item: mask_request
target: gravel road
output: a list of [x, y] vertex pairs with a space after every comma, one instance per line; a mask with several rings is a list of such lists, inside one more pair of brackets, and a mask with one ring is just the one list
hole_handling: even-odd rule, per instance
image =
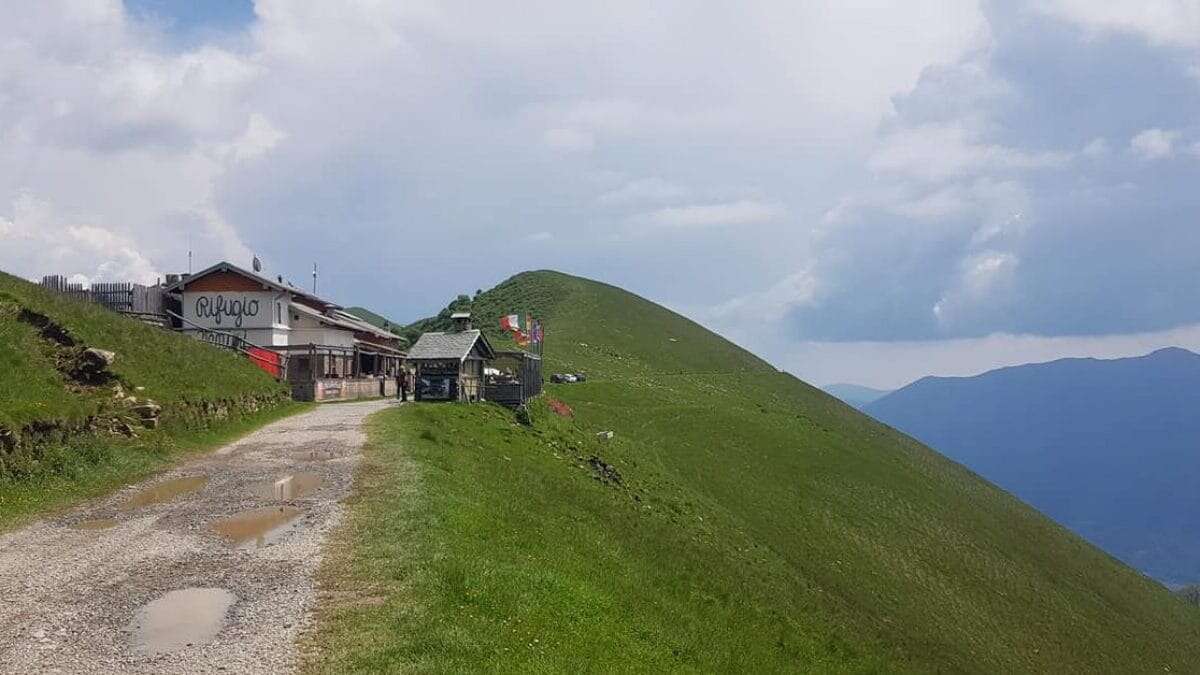
[[0, 537], [0, 669], [4, 672], [126, 672], [147, 673], [290, 672], [297, 665], [296, 638], [310, 619], [315, 596], [313, 576], [320, 562], [325, 535], [338, 523], [364, 438], [361, 428], [365, 416], [396, 403], [391, 401], [333, 404], [270, 425], [238, 441], [143, 483]]

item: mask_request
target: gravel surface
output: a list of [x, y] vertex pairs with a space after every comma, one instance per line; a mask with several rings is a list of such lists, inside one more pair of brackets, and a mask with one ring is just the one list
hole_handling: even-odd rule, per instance
[[[184, 464], [156, 478], [45, 521], [0, 536], [0, 670], [7, 672], [126, 672], [149, 673], [290, 672], [297, 665], [296, 638], [310, 620], [315, 595], [313, 581], [327, 533], [338, 523], [364, 438], [361, 428], [365, 416], [396, 403], [374, 401], [329, 405], [277, 422], [213, 453]], [[292, 507], [300, 512], [294, 519], [259, 538], [235, 540], [230, 536], [245, 536], [245, 519], [234, 519], [236, 535], [218, 533], [214, 526], [239, 513], [268, 507]], [[147, 505], [146, 489], [172, 481], [191, 490]], [[294, 474], [305, 474], [304, 491], [293, 496], [286, 482], [272, 492], [272, 484]], [[157, 645], [143, 643], [147, 635], [161, 641]], [[203, 476], [208, 481], [178, 479]]]

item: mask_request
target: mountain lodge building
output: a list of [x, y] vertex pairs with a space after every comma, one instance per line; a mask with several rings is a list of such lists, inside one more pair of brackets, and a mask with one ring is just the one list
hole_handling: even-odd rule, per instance
[[[204, 340], [238, 348], [259, 360], [278, 354], [287, 358], [276, 364], [276, 374], [291, 383], [296, 400], [323, 400], [395, 395], [396, 379], [405, 358], [401, 337], [343, 311], [341, 307], [284, 281], [282, 277], [271, 279], [224, 261], [168, 285], [163, 291], [180, 296], [182, 313], [176, 316], [180, 330]], [[255, 357], [255, 351], [269, 356]]]

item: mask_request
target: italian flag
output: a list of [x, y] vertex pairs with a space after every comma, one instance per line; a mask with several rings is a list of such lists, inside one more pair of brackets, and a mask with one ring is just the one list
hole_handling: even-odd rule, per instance
[[511, 333], [519, 346], [523, 346], [528, 343], [529, 339], [525, 326], [529, 324], [527, 320], [523, 325], [521, 316], [516, 314], [506, 315], [500, 318], [500, 324], [503, 329]]

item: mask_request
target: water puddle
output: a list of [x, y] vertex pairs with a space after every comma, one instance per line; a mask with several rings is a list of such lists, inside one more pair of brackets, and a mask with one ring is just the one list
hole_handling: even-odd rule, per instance
[[191, 645], [197, 645], [209, 642], [216, 636], [224, 624], [227, 612], [236, 600], [235, 596], [227, 590], [219, 588], [186, 588], [170, 592], [140, 608], [132, 620], [130, 630], [135, 648], [143, 653], [158, 654], [173, 652]]
[[342, 457], [344, 455], [328, 450], [305, 450], [296, 453], [295, 456], [300, 459], [314, 461], [326, 461]]
[[88, 519], [80, 521], [71, 526], [74, 530], [91, 531], [104, 530], [115, 526], [118, 521], [114, 518], [97, 518], [93, 519]]
[[255, 486], [255, 493], [259, 496], [268, 499], [285, 500], [298, 498], [316, 489], [322, 483], [322, 478], [314, 473], [298, 473], [286, 476], [277, 480], [260, 483]]
[[276, 541], [299, 525], [291, 522], [301, 513], [300, 509], [287, 506], [271, 506], [238, 513], [213, 524], [212, 529], [227, 539], [237, 548], [260, 548]]
[[206, 485], [209, 477], [201, 475], [174, 479], [149, 487], [131, 498], [127, 505], [131, 509], [165, 502], [187, 493], [197, 491]]

